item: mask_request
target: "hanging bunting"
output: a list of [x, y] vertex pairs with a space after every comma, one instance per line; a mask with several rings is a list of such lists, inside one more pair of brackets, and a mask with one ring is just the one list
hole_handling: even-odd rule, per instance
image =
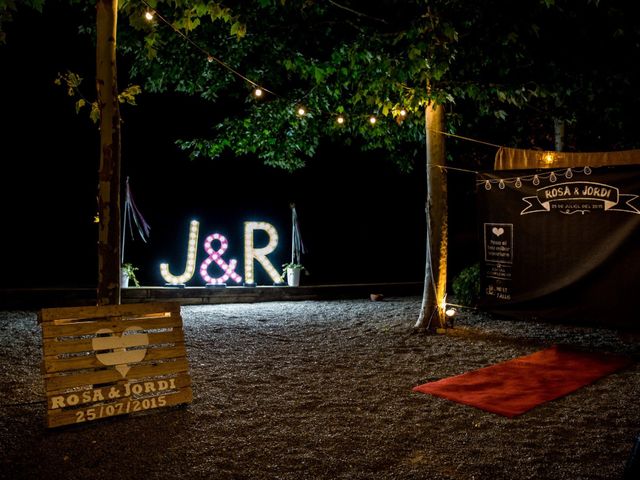
[[122, 235], [122, 240], [121, 259], [124, 263], [124, 248], [127, 231], [127, 227], [129, 227], [131, 239], [134, 240], [134, 231], [132, 225], [135, 225], [138, 234], [142, 240], [146, 243], [150, 233], [150, 227], [135, 204], [129, 183], [129, 177], [126, 178], [124, 213]]
[[299, 226], [298, 221], [297, 213], [294, 202], [290, 205], [292, 212], [292, 254], [291, 263], [296, 264], [301, 264], [301, 255], [306, 253], [302, 240]]

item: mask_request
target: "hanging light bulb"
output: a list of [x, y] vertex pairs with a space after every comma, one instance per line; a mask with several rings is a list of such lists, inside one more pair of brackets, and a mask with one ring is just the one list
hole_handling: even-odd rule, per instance
[[406, 117], [407, 113], [408, 112], [404, 109], [401, 109], [399, 113], [400, 116], [402, 117]]
[[344, 124], [345, 120], [345, 118], [341, 115], [340, 115], [336, 118], [336, 122], [341, 125]]
[[377, 122], [377, 118], [373, 115], [369, 117], [369, 122], [372, 126], [373, 125]]
[[543, 156], [543, 161], [548, 164], [552, 164], [555, 159], [555, 154], [552, 152], [546, 152]]
[[263, 91], [261, 88], [257, 87], [256, 87], [253, 93], [254, 97], [259, 98], [261, 98], [263, 95]]
[[297, 114], [300, 116], [304, 116], [306, 113], [306, 111], [304, 107], [300, 106], [297, 110]]
[[520, 188], [522, 185], [521, 179], [518, 177], [516, 180], [515, 184], [516, 188]]
[[153, 20], [154, 16], [154, 14], [152, 11], [148, 10], [147, 10], [144, 15], [145, 19], [148, 21], [149, 21]]

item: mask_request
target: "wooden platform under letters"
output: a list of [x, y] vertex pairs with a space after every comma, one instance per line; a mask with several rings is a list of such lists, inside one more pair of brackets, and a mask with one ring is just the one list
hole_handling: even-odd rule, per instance
[[184, 341], [183, 327], [179, 304], [172, 302], [117, 305], [98, 307], [45, 308], [38, 313], [42, 331], [44, 361], [43, 370], [47, 404], [47, 426], [53, 427], [96, 420], [103, 418], [192, 402], [191, 382]]

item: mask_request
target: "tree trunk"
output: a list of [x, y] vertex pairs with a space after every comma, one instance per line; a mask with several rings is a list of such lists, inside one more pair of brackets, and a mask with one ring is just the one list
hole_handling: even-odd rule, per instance
[[120, 118], [118, 102], [116, 58], [116, 37], [118, 0], [97, 0], [96, 77], [97, 99], [100, 112], [100, 157], [98, 195], [97, 199], [99, 223], [98, 246], [98, 270], [97, 305], [120, 304], [120, 164], [121, 160], [120, 133]]
[[427, 235], [425, 278], [421, 311], [414, 328], [434, 330], [445, 327], [445, 316], [443, 303], [446, 295], [447, 254], [448, 232], [447, 186], [446, 171], [440, 167], [445, 167], [445, 145], [443, 132], [444, 126], [444, 111], [441, 105], [429, 103], [426, 108], [425, 116], [426, 126], [426, 159], [427, 189], [426, 209]]

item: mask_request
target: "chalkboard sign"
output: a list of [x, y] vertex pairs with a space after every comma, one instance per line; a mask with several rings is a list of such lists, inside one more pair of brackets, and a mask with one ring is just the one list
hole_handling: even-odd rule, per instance
[[557, 169], [537, 170], [506, 170], [479, 174], [476, 179], [479, 220], [482, 296], [480, 304], [484, 309], [515, 318], [603, 324], [614, 326], [626, 326], [637, 324], [637, 302], [632, 301], [637, 295], [637, 282], [640, 277], [640, 167], [632, 166], [590, 168], [586, 166]]

